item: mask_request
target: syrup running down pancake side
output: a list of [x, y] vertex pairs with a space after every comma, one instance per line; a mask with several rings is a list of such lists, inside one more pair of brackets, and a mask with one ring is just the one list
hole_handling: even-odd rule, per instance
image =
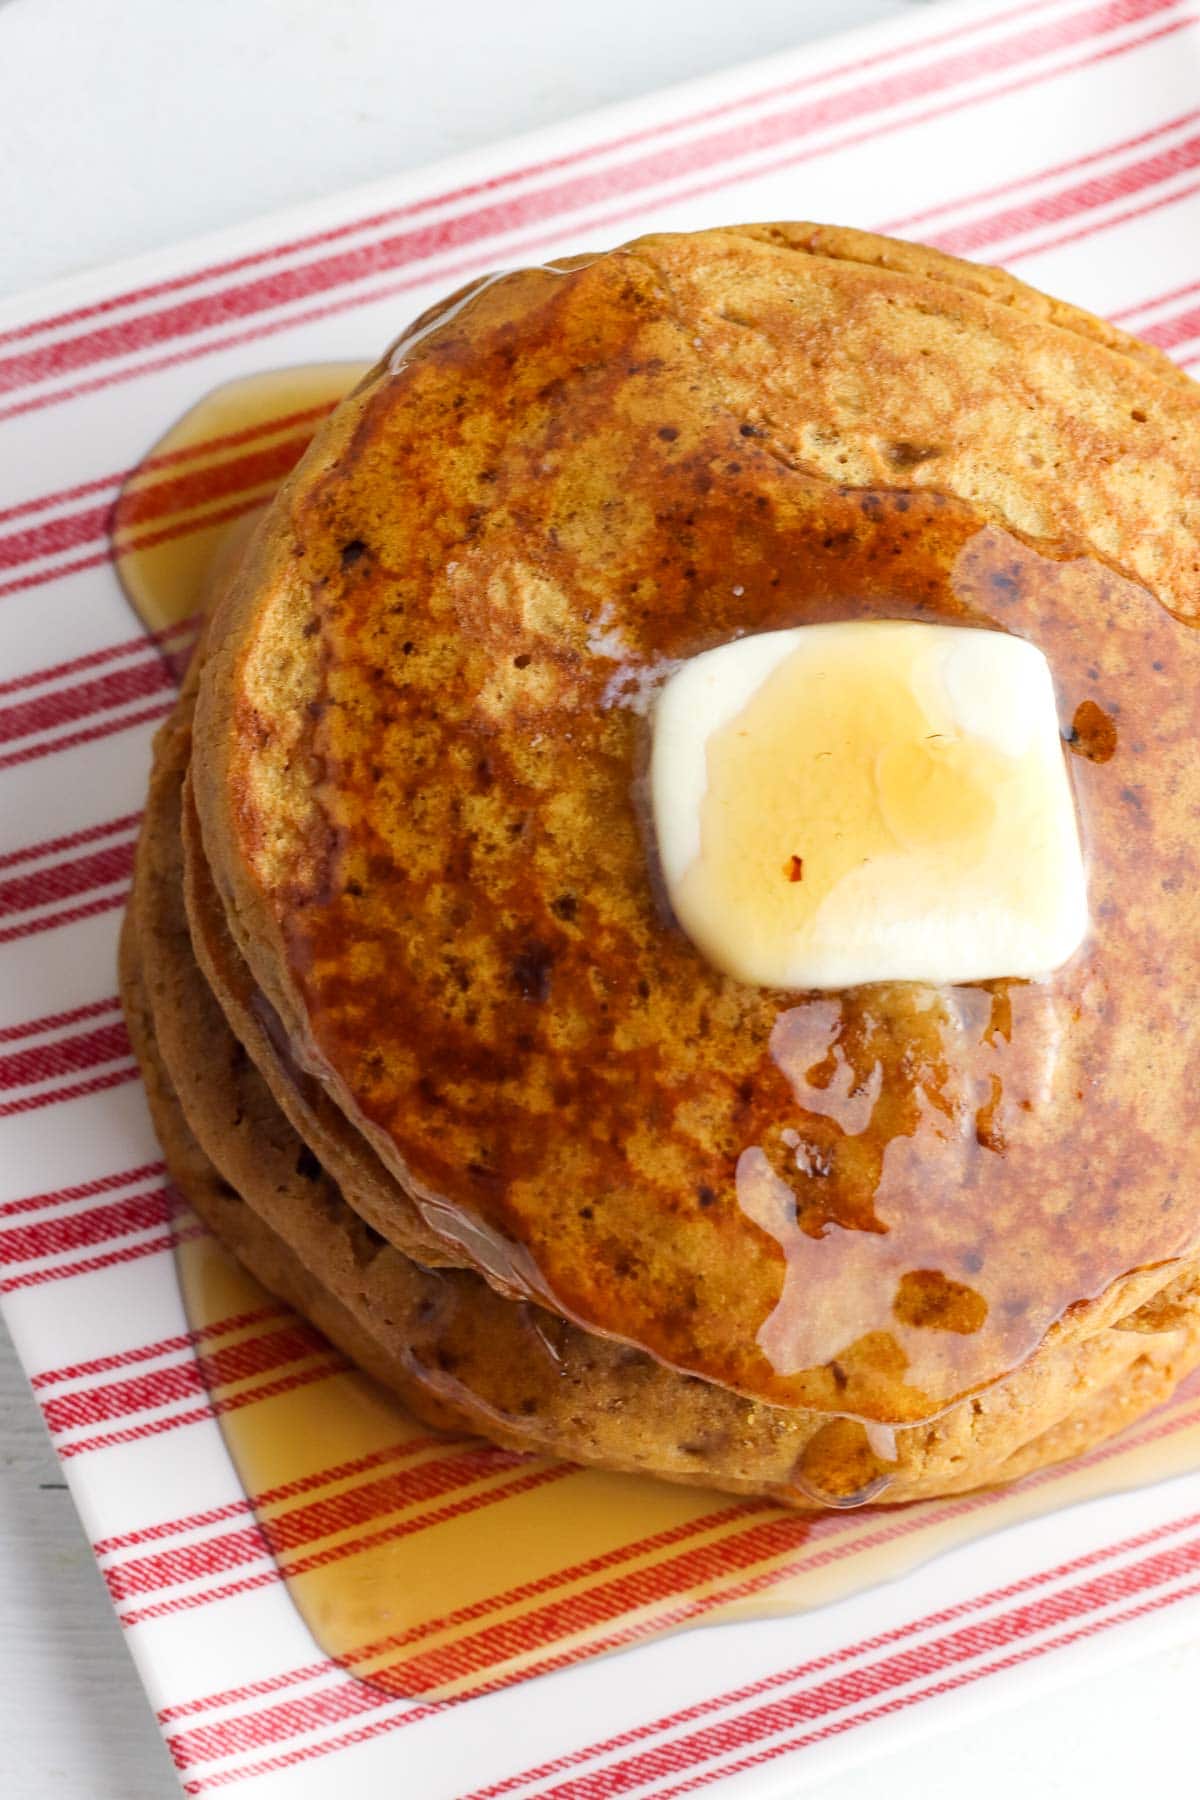
[[[1200, 1076], [1200, 955], [1180, 905], [1200, 880], [1194, 825], [1200, 638], [1147, 588], [1076, 541], [1024, 540], [977, 505], [926, 486], [938, 445], [888, 439], [896, 486], [851, 488], [805, 472], [772, 425], [735, 400], [739, 322], [715, 311], [684, 327], [660, 267], [677, 240], [549, 277], [532, 272], [489, 285], [360, 393], [291, 492], [245, 588], [236, 652], [212, 665], [195, 755], [207, 853], [237, 898], [230, 921], [306, 1067], [315, 1070], [440, 1233], [500, 1283], [680, 1369], [754, 1397], [894, 1426], [925, 1419], [1018, 1366], [1090, 1301], [1114, 1319], [1195, 1244], [1196, 1135], [1186, 1128]], [[672, 667], [735, 636], [849, 618], [953, 624], [1026, 636], [1050, 662], [1089, 867], [1092, 934], [1053, 977], [944, 987], [895, 982], [816, 996], [740, 985], [713, 968], [665, 913], [643, 801], [648, 702]], [[301, 822], [290, 838], [267, 825], [278, 807]], [[1155, 404], [1195, 407], [1156, 378]], [[996, 340], [1014, 323], [1004, 306], [986, 319]]]

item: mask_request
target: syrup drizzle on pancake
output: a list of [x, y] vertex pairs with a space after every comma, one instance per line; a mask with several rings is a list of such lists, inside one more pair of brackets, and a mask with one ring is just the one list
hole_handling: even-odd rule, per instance
[[[502, 280], [467, 296], [367, 398], [344, 459], [299, 506], [323, 683], [305, 742], [338, 817], [323, 839], [318, 809], [305, 845], [316, 856], [279, 920], [311, 1044], [339, 1101], [445, 1237], [469, 1245], [487, 1229], [490, 1275], [594, 1330], [627, 1338], [673, 1366], [762, 1398], [895, 1425], [927, 1418], [1023, 1362], [1062, 1316], [1131, 1271], [1182, 1255], [1196, 1236], [1180, 1114], [1200, 1075], [1200, 1049], [1187, 1061], [1198, 974], [1169, 903], [1141, 896], [1189, 891], [1200, 879], [1196, 842], [1160, 821], [1154, 798], [1191, 779], [1200, 697], [1197, 638], [1148, 591], [1074, 545], [1025, 542], [966, 501], [922, 490], [840, 488], [782, 459], [764, 427], [711, 411], [678, 426], [663, 413], [653, 359], [640, 360], [640, 324], [658, 298], [646, 281], [635, 305], [600, 294], [593, 320], [578, 285], [591, 265], [520, 299]], [[650, 876], [639, 788], [648, 728], [639, 703], [667, 667], [738, 634], [850, 616], [967, 623], [1026, 635], [1049, 657], [1089, 856], [1095, 931], [1080, 953], [1048, 981], [939, 989], [904, 983], [809, 997], [752, 990], [714, 973], [675, 927]], [[531, 481], [531, 467], [559, 468], [576, 441], [621, 463], [593, 476], [614, 499], [598, 542], [570, 548], [566, 501], [586, 475]], [[602, 869], [573, 854], [565, 789], [587, 794], [587, 845]], [[458, 476], [449, 494], [421, 424], [437, 415]], [[372, 488], [383, 469], [406, 516], [399, 526]], [[479, 465], [477, 505], [464, 515], [462, 460]], [[525, 410], [535, 420], [519, 440], [490, 427]], [[346, 568], [338, 534], [366, 548]], [[517, 558], [536, 539], [537, 569]]]
[[[469, 1444], [431, 1438], [392, 1400], [353, 1369], [333, 1369], [316, 1338], [290, 1386], [239, 1374], [244, 1357], [219, 1355], [261, 1329], [240, 1322], [265, 1310], [266, 1294], [211, 1238], [181, 1241], [176, 1252], [187, 1318], [206, 1346], [204, 1370], [223, 1436], [253, 1507], [261, 1541], [322, 1650], [355, 1675], [388, 1693], [450, 1700], [483, 1684], [520, 1680], [550, 1660], [584, 1658], [685, 1624], [780, 1614], [825, 1604], [895, 1576], [965, 1537], [1082, 1498], [1169, 1476], [1194, 1466], [1200, 1434], [1193, 1395], [1180, 1394], [1145, 1445], [1108, 1449], [1092, 1464], [1061, 1469], [943, 1519], [939, 1501], [907, 1508], [905, 1532], [881, 1532], [869, 1513], [854, 1527], [634, 1477], [564, 1469]], [[131, 496], [155, 492], [167, 457], [211, 467], [211, 438], [228, 437], [233, 452], [313, 404], [313, 391], [336, 399], [337, 379], [318, 369], [273, 372], [208, 396], [153, 449], [118, 515], [118, 569], [139, 615], [153, 630], [196, 614], [210, 563], [241, 515], [267, 497], [252, 468], [223, 475], [222, 503], [234, 516], [214, 525], [208, 507], [179, 508], [160, 544], [142, 544]], [[771, 1052], [803, 1118], [806, 1134], [785, 1126], [778, 1140], [797, 1167], [803, 1155], [816, 1168], [832, 1143], [868, 1131], [879, 1096], [869, 1031], [853, 1036], [840, 1013], [782, 1006]], [[834, 1416], [795, 1472], [796, 1486], [827, 1508], [861, 1507], [884, 1491], [896, 1441], [891, 1428]], [[1028, 989], [969, 990], [930, 1017], [925, 1130], [945, 1129], [957, 1105], [962, 1137], [987, 1068], [963, 1075], [947, 1101], [935, 1051], [967, 1032], [984, 1060], [989, 1036], [1012, 1037], [1012, 1012]], [[263, 1016], [300, 1082], [310, 1082], [265, 1000]], [[794, 1252], [795, 1224], [784, 1199], [777, 1225]], [[835, 1553], [807, 1541], [832, 1527], [842, 1533]], [[996, 1135], [996, 1109], [985, 1099], [972, 1115]], [[806, 1245], [819, 1250], [822, 1218], [805, 1216]], [[947, 1304], [944, 1290], [908, 1296], [917, 1308]], [[837, 1494], [823, 1479], [830, 1466], [847, 1472]], [[550, 1354], [553, 1346], [531, 1340], [531, 1354]], [[452, 1501], [430, 1500], [441, 1483]], [[1186, 1429], [1167, 1429], [1176, 1412]]]

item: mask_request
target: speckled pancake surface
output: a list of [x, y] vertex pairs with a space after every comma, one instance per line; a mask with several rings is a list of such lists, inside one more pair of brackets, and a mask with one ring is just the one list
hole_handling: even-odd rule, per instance
[[[1010, 1478], [1089, 1447], [1162, 1398], [1200, 1356], [1200, 1268], [1194, 1263], [1158, 1292], [1127, 1290], [1078, 1340], [1060, 1339], [980, 1398], [962, 1403], [933, 1423], [874, 1438], [856, 1421], [765, 1405], [668, 1369], [642, 1352], [580, 1330], [532, 1304], [501, 1298], [474, 1272], [423, 1268], [367, 1226], [313, 1152], [325, 1135], [316, 1110], [301, 1112], [308, 1137], [298, 1135], [275, 1102], [253, 1053], [234, 1034], [193, 953], [182, 883], [181, 799], [189, 749], [192, 678], [173, 718], [159, 735], [122, 945], [121, 982], [127, 1018], [170, 1171], [186, 1198], [242, 1262], [428, 1422], [440, 1428], [476, 1430], [512, 1447], [802, 1504], [894, 1503]], [[270, 1045], [251, 1037], [258, 1055]]]
[[[899, 1422], [927, 1417], [1028, 1359], [1058, 1318], [1070, 1323], [1131, 1270], [1168, 1268], [1196, 1244], [1200, 965], [1194, 930], [1200, 641], [1200, 399], [1157, 353], [1002, 276], [860, 234], [797, 225], [646, 239], [606, 257], [491, 280], [412, 334], [339, 411], [277, 501], [219, 612], [198, 708], [194, 779], [206, 853], [237, 947], [293, 1044], [436, 1232], [495, 1280], [686, 1370], [774, 1403]], [[932, 990], [901, 984], [812, 997], [743, 987], [706, 963], [665, 910], [643, 803], [649, 701], [671, 666], [734, 635], [847, 616], [946, 620], [1029, 636], [1051, 661], [1089, 862], [1093, 935], [1052, 980]]]

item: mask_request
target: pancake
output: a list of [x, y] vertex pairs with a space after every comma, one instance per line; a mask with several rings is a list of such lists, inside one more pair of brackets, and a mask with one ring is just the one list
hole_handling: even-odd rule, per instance
[[[192, 776], [204, 852], [236, 951], [303, 1066], [390, 1173], [345, 1195], [402, 1248], [415, 1210], [448, 1254], [582, 1326], [761, 1404], [901, 1425], [936, 1418], [1047, 1352], [1069, 1354], [1178, 1276], [1196, 1246], [1199, 953], [1188, 909], [1200, 875], [1196, 838], [1200, 405], [1195, 387], [1153, 350], [998, 273], [867, 235], [801, 225], [643, 239], [612, 254], [490, 280], [418, 326], [338, 411], [277, 499], [219, 610], [199, 696]], [[1047, 653], [1057, 687], [1089, 860], [1093, 935], [1053, 979], [935, 990], [901, 983], [812, 997], [743, 986], [707, 963], [666, 912], [642, 805], [649, 696], [677, 661], [743, 633], [842, 617], [916, 618], [1018, 632]], [[751, 1174], [773, 1177], [772, 1211]]]
[[393, 1357], [311, 1275], [277, 1235], [273, 1234], [222, 1176], [194, 1139], [159, 1057], [132, 912], [126, 912], [120, 939], [120, 983], [126, 1023], [143, 1075], [149, 1108], [174, 1183], [189, 1205], [220, 1240], [268, 1289], [311, 1321], [358, 1366], [405, 1399], [434, 1429], [453, 1430], [460, 1423], [455, 1413], [439, 1406], [432, 1395], [419, 1393], [408, 1380], [403, 1357]]
[[1167, 1393], [1200, 1356], [1200, 1265], [1119, 1324], [1074, 1345], [1044, 1351], [1020, 1372], [932, 1425], [898, 1432], [884, 1462], [855, 1422], [763, 1405], [668, 1369], [640, 1351], [589, 1335], [530, 1304], [502, 1299], [474, 1273], [423, 1269], [366, 1226], [275, 1103], [256, 1063], [234, 1036], [191, 951], [182, 887], [181, 808], [196, 670], [192, 671], [174, 716], [160, 732], [122, 945], [122, 987], [131, 1036], [146, 1077], [155, 1124], [174, 1179], [192, 1206], [253, 1272], [433, 1426], [480, 1432], [507, 1446], [802, 1504], [905, 1500], [1010, 1478], [1105, 1437]]
[[331, 1100], [321, 1083], [293, 1057], [282, 1026], [236, 952], [202, 852], [189, 777], [182, 774], [188, 746], [183, 731], [174, 757], [156, 759], [156, 777], [165, 784], [164, 804], [172, 814], [171, 830], [160, 835], [161, 854], [172, 885], [171, 905], [181, 880], [187, 915], [173, 918], [181, 941], [191, 933], [181, 963], [168, 962], [163, 978], [194, 986], [193, 958], [226, 1018], [230, 1032], [247, 1051], [274, 1101], [364, 1221], [388, 1235], [391, 1245], [419, 1258], [426, 1266], [463, 1266], [467, 1259], [432, 1233], [406, 1192]]

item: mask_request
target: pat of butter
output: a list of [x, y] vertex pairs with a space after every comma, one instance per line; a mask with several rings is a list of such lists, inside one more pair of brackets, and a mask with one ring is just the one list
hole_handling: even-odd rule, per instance
[[902, 621], [853, 621], [778, 631], [734, 641], [690, 659], [665, 684], [654, 712], [650, 786], [659, 854], [671, 904], [682, 927], [714, 964], [748, 983], [822, 990], [897, 979], [949, 983], [1044, 974], [1071, 957], [1088, 925], [1084, 865], [1048, 663], [1026, 640], [994, 631]]

